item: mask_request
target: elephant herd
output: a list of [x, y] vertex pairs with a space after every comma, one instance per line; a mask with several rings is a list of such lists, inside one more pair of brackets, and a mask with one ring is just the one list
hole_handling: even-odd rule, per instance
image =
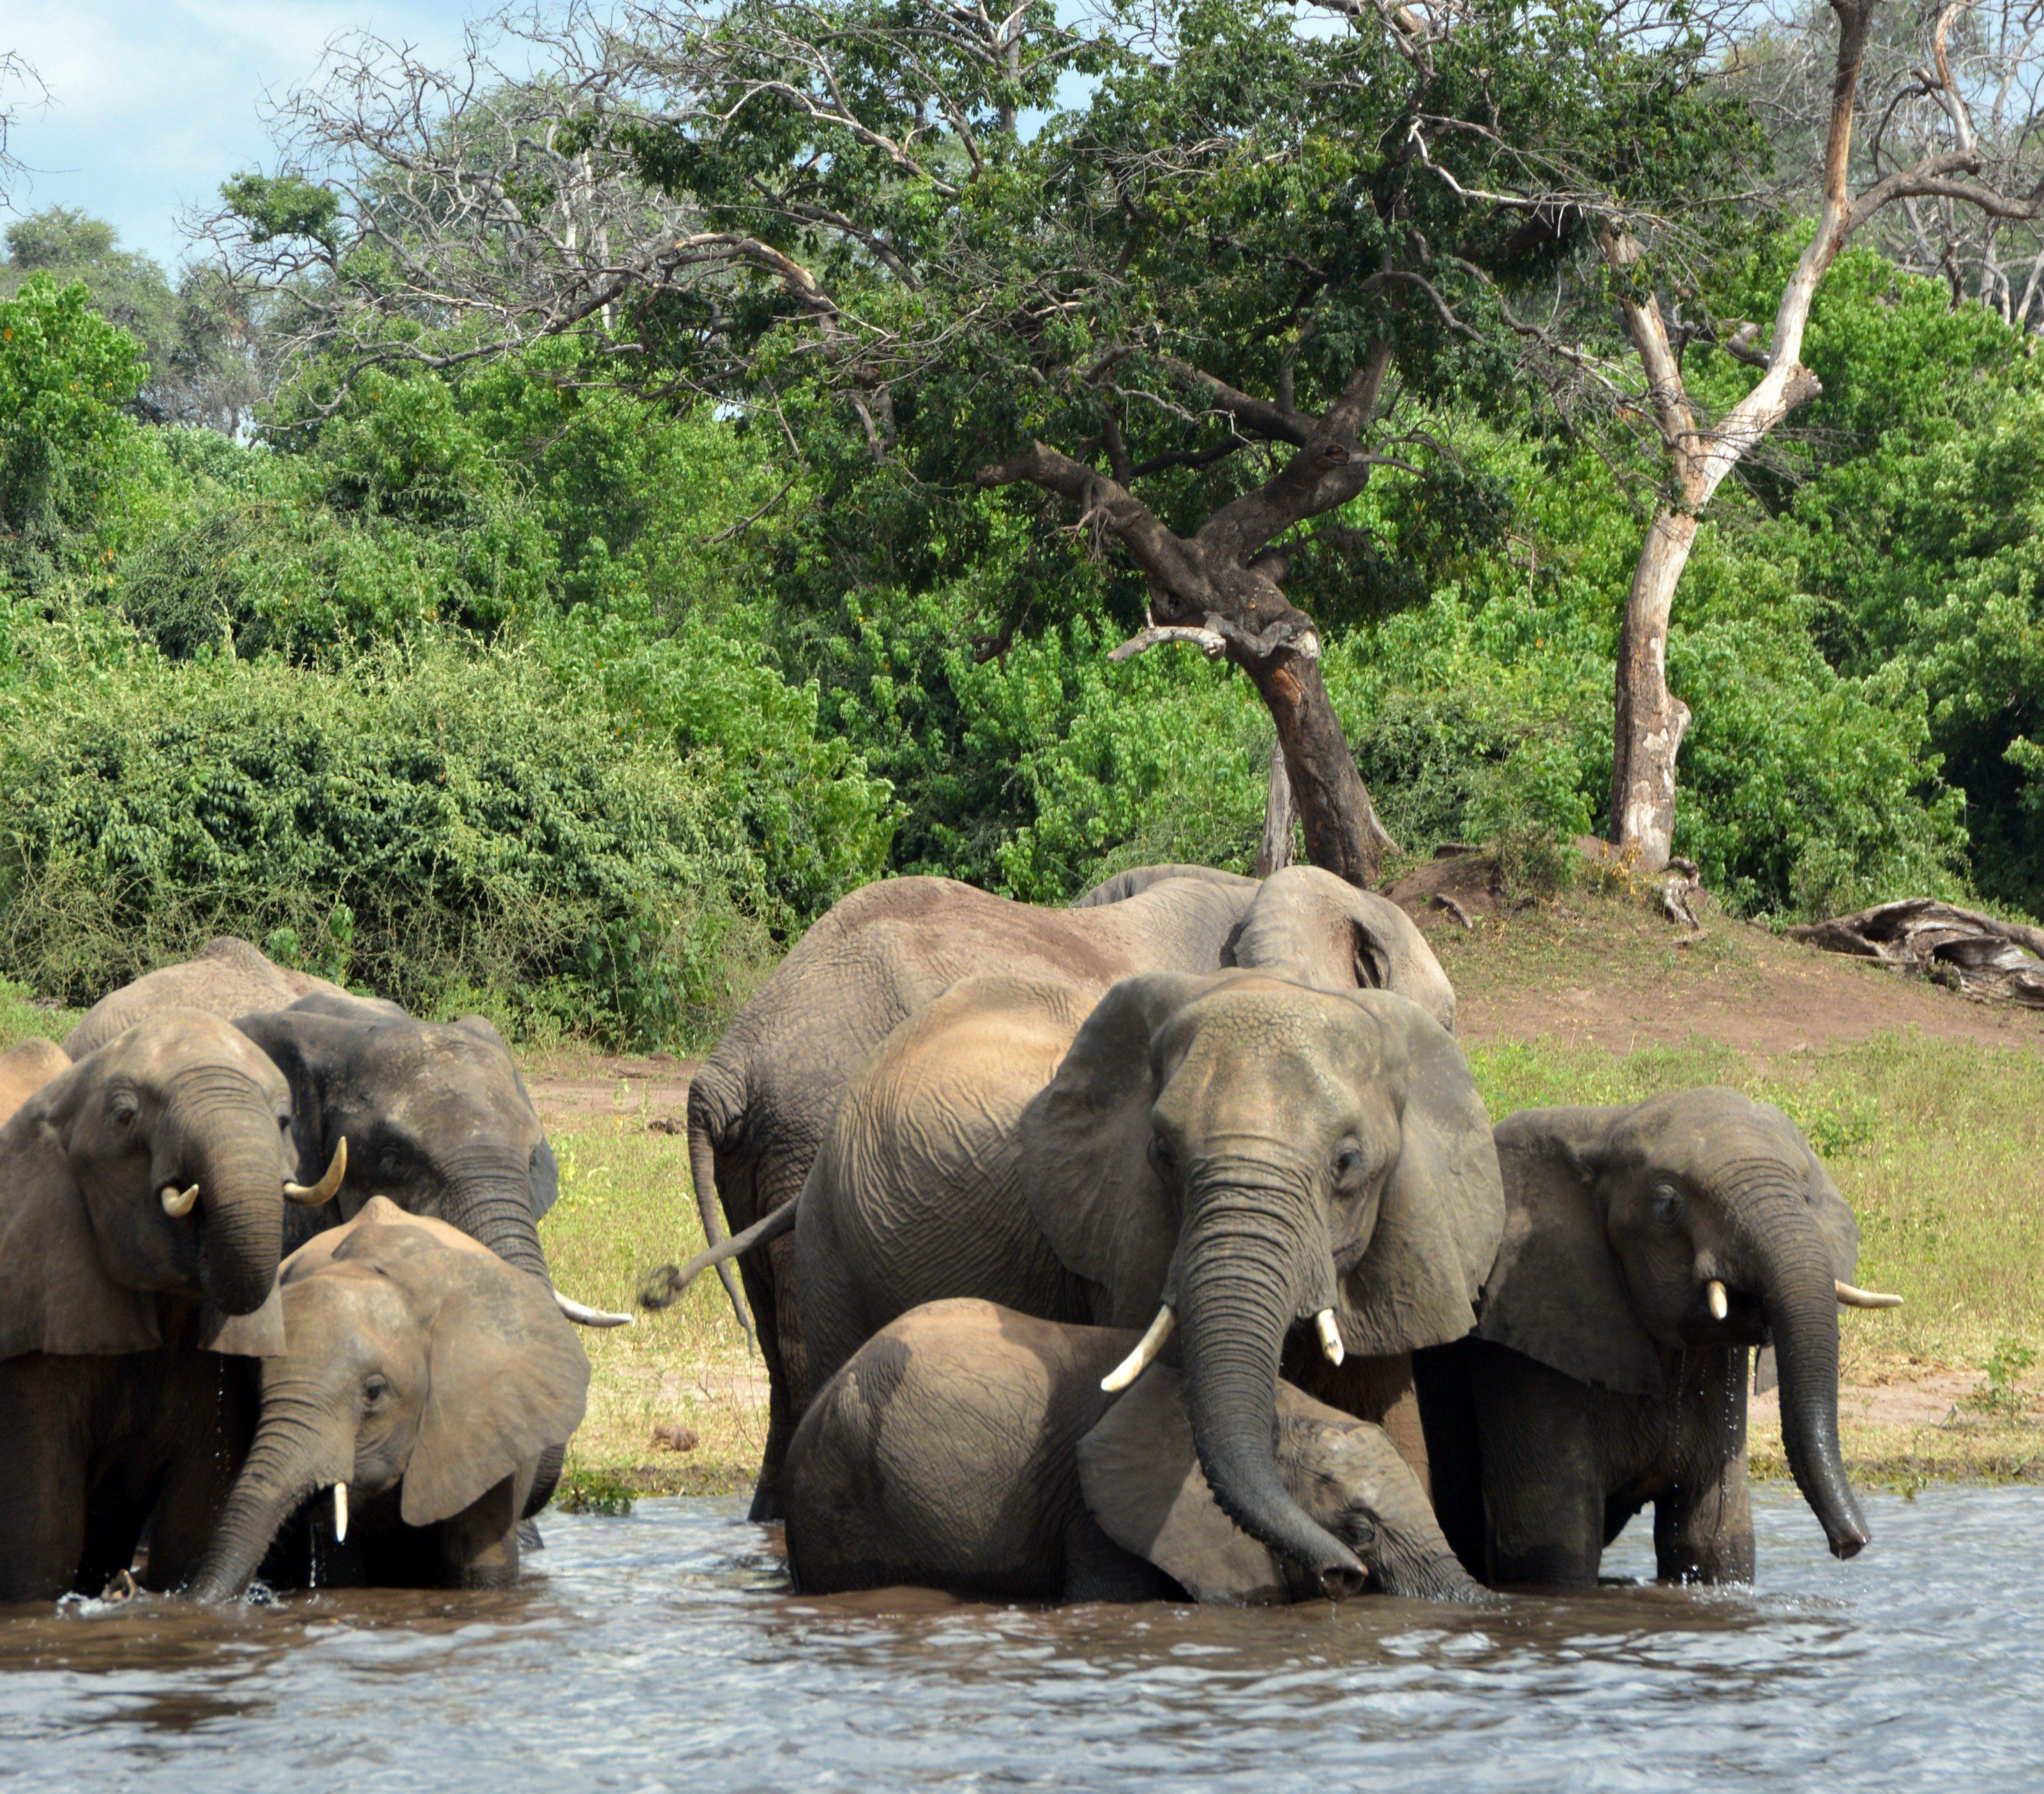
[[583, 1407], [590, 1369], [570, 1321], [613, 1322], [552, 1290], [536, 1224], [558, 1192], [552, 1154], [505, 1043], [480, 1017], [436, 1025], [275, 966], [245, 942], [219, 940], [194, 960], [153, 973], [104, 999], [59, 1048], [38, 1041], [0, 1055], [0, 1603], [98, 1593], [129, 1578], [213, 1600], [236, 1595], [259, 1571], [274, 1581], [492, 1585], [517, 1576], [521, 1521], [546, 1500]]
[[1677, 1581], [1744, 1580], [1754, 1569], [1745, 1434], [1750, 1354], [1778, 1366], [1785, 1454], [1835, 1555], [1853, 1556], [1869, 1537], [1842, 1460], [1837, 1423], [1839, 1307], [1894, 1302], [1854, 1287], [1858, 1227], [1823, 1165], [1781, 1112], [1723, 1089], [1692, 1089], [1620, 1108], [1533, 1109], [1491, 1126], [1455, 1036], [1454, 993], [1421, 933], [1396, 906], [1308, 867], [1254, 881], [1185, 866], [1128, 872], [1062, 912], [1011, 903], [946, 880], [906, 878], [854, 893], [815, 926], [737, 1019], [691, 1085], [688, 1131], [709, 1250], [654, 1274], [643, 1300], [664, 1307], [701, 1270], [738, 1266], [770, 1379], [770, 1427], [753, 1515], [784, 1519], [792, 1576], [806, 1592], [920, 1583], [989, 1599], [1278, 1600], [1368, 1590], [1475, 1600], [1498, 1585], [1593, 1585], [1604, 1546], [1650, 1504], [1659, 1574]]
[[[753, 1515], [784, 1520], [791, 1574], [805, 1592], [921, 1583], [989, 1599], [1277, 1601], [1368, 1592], [1482, 1602], [1500, 1585], [1593, 1584], [1604, 1546], [1648, 1504], [1663, 1577], [1717, 1582], [1752, 1575], [1745, 1431], [1751, 1354], [1778, 1368], [1785, 1453], [1836, 1555], [1868, 1541], [1838, 1439], [1838, 1307], [1894, 1302], [1854, 1287], [1858, 1230], [1824, 1166], [1781, 1112], [1723, 1089], [1676, 1093], [1626, 1108], [1533, 1109], [1491, 1124], [1455, 1035], [1454, 991], [1404, 912], [1311, 867], [1253, 880], [1185, 866], [1127, 872], [1062, 911], [1011, 902], [944, 879], [903, 878], [855, 892], [816, 924], [728, 1030], [689, 1093], [690, 1158], [709, 1249], [647, 1286], [654, 1308], [715, 1265], [767, 1365], [770, 1416]], [[282, 968], [227, 939], [107, 997], [59, 1047], [30, 1042], [0, 1058], [0, 1604], [143, 1585], [225, 1600], [252, 1581], [494, 1585], [517, 1575], [521, 1527], [549, 1498], [590, 1376], [571, 1323], [617, 1324], [553, 1289], [536, 1225], [559, 1193], [553, 1153], [503, 1040], [479, 1017], [439, 1025]]]

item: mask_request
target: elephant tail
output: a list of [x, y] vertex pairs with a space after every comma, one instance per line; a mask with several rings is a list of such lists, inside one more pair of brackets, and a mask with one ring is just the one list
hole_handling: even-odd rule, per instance
[[[718, 1104], [710, 1081], [717, 1074], [714, 1064], [705, 1066], [691, 1081], [686, 1112], [690, 1170], [698, 1212], [709, 1254], [728, 1243], [728, 1235], [716, 1183], [715, 1150], [723, 1128], [718, 1111], [730, 1105]], [[690, 1278], [712, 1262], [717, 1265], [720, 1278], [751, 1350], [757, 1346], [753, 1323], [737, 1277], [726, 1260], [705, 1254], [690, 1262]], [[686, 1280], [668, 1285], [666, 1281], [678, 1274], [670, 1264], [652, 1273], [641, 1298], [648, 1308], [670, 1306], [686, 1285]], [[653, 1300], [655, 1290], [665, 1290], [664, 1300]]]
[[[739, 1235], [719, 1240], [681, 1266], [665, 1265], [651, 1273], [641, 1292], [641, 1304], [648, 1309], [663, 1309], [671, 1305], [701, 1272], [715, 1265], [725, 1279], [727, 1289], [732, 1287], [728, 1264], [748, 1250], [768, 1243], [793, 1230], [800, 1208], [800, 1200], [786, 1203]], [[747, 1318], [742, 1300], [733, 1293], [741, 1320]]]

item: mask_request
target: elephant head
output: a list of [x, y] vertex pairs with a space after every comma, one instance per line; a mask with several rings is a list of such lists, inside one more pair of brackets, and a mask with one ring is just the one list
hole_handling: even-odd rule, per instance
[[1117, 984], [1086, 1018], [1051, 1083], [1028, 1105], [1018, 1128], [1020, 1181], [1039, 1224], [1064, 1266], [1098, 1288], [1097, 1320], [1151, 1329], [1126, 1371], [1132, 1374], [1178, 1326], [1193, 1438], [1207, 1480], [1223, 1510], [1257, 1539], [1333, 1581], [1360, 1573], [1354, 1553], [1304, 1511], [1283, 1484], [1273, 1454], [1280, 1354], [1295, 1323], [1313, 1325], [1327, 1354], [1395, 1355], [1466, 1335], [1502, 1227], [1503, 1204], [1489, 1123], [1459, 1049], [1439, 1022], [1406, 998], [1374, 989], [1339, 994], [1239, 970], [1203, 976], [1151, 974]]
[[340, 1139], [347, 1140], [346, 1181], [321, 1224], [329, 1225], [356, 1212], [373, 1192], [389, 1195], [404, 1211], [444, 1221], [489, 1247], [505, 1260], [544, 1278], [548, 1274], [536, 1224], [558, 1197], [558, 1169], [538, 1116], [502, 1039], [485, 1019], [473, 1016], [451, 1024], [425, 1024], [388, 1003], [314, 994], [282, 1010], [241, 1017], [236, 1024], [285, 1072], [292, 1088], [301, 1163], [326, 1165]]
[[163, 1343], [159, 1309], [163, 1297], [202, 1305], [205, 1341], [210, 1345], [226, 1317], [263, 1315], [263, 1325], [239, 1324], [237, 1350], [263, 1350], [275, 1318], [267, 1308], [281, 1254], [285, 1198], [294, 1168], [289, 1086], [275, 1066], [228, 1023], [198, 1011], [167, 1009], [141, 1022], [43, 1084], [0, 1131], [0, 1358], [23, 1353], [116, 1354], [151, 1349]]
[[[1216, 1504], [1196, 1458], [1180, 1376], [1159, 1364], [1149, 1369], [1077, 1446], [1085, 1504], [1114, 1542], [1162, 1569], [1197, 1600], [1266, 1605], [1320, 1592], [1303, 1583], [1297, 1569], [1231, 1523]], [[1286, 1488], [1307, 1514], [1354, 1553], [1366, 1575], [1358, 1591], [1484, 1604], [1496, 1600], [1470, 1577], [1450, 1550], [1418, 1479], [1381, 1427], [1327, 1408], [1285, 1383], [1278, 1389], [1278, 1471]]]
[[1508, 1216], [1504, 1240], [1485, 1291], [1480, 1334], [1585, 1382], [1632, 1396], [1672, 1396], [1673, 1366], [1683, 1349], [1773, 1343], [1779, 1364], [1784, 1448], [1796, 1482], [1839, 1558], [1855, 1555], [1869, 1537], [1841, 1458], [1838, 1430], [1838, 1301], [1863, 1297], [1850, 1285], [1858, 1252], [1857, 1224], [1824, 1167], [1785, 1114], [1728, 1089], [1712, 1088], [1658, 1097], [1630, 1107], [1536, 1109], [1512, 1116], [1496, 1130]]
[[1301, 864], [1271, 874], [1251, 900], [1231, 944], [1234, 966], [1264, 970], [1318, 989], [1340, 991], [1367, 989], [1393, 990], [1412, 1000], [1451, 1032], [1455, 1023], [1455, 999], [1452, 986], [1420, 930], [1399, 906], [1320, 868]]
[[282, 1524], [308, 1496], [335, 1489], [336, 1531], [344, 1532], [348, 1493], [369, 1497], [398, 1487], [400, 1517], [407, 1526], [425, 1527], [455, 1516], [571, 1437], [582, 1414], [590, 1370], [578, 1341], [541, 1285], [452, 1227], [402, 1211], [378, 1197], [344, 1225], [320, 1235], [286, 1260], [279, 1279], [286, 1338], [283, 1350], [264, 1361], [258, 1427], [213, 1539], [188, 1592], [199, 1600], [229, 1600], [248, 1585]]

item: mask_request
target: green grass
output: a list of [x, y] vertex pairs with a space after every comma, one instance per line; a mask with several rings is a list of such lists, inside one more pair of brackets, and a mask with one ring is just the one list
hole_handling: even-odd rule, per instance
[[1846, 1328], [1846, 1376], [1899, 1356], [1942, 1367], [1981, 1366], [2003, 1340], [2044, 1340], [2044, 1055], [1897, 1032], [1850, 1043], [1762, 1057], [1707, 1041], [1621, 1055], [1544, 1042], [1477, 1046], [1470, 1055], [1480, 1088], [1494, 1117], [1535, 1105], [1633, 1102], [1655, 1093], [1707, 1084], [1722, 1084], [1782, 1107], [1822, 1154], [1862, 1227], [1859, 1282], [1904, 1295], [1901, 1310], [1854, 1313]]
[[[582, 1302], [637, 1316], [632, 1327], [580, 1331], [594, 1373], [586, 1417], [569, 1451], [570, 1473], [614, 1479], [643, 1492], [724, 1492], [751, 1485], [764, 1439], [766, 1379], [759, 1358], [747, 1355], [743, 1335], [715, 1275], [701, 1277], [673, 1308], [655, 1315], [638, 1309], [637, 1294], [652, 1267], [697, 1252], [704, 1242], [690, 1181], [684, 1137], [650, 1131], [642, 1115], [593, 1121], [552, 1139], [560, 1168], [560, 1199], [541, 1224], [541, 1236], [557, 1284]], [[694, 1429], [701, 1442], [690, 1454], [667, 1453], [653, 1441], [655, 1427], [670, 1421]]]

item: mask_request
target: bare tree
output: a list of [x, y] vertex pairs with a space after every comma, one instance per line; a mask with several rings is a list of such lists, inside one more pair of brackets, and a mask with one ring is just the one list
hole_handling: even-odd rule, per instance
[[11, 206], [14, 186], [25, 172], [23, 164], [12, 152], [10, 141], [24, 105], [35, 103], [46, 91], [35, 70], [16, 50], [0, 50], [0, 209]]
[[[1727, 332], [1733, 350], [1762, 371], [1745, 398], [1715, 421], [1702, 416], [1689, 394], [1671, 329], [1670, 307], [1642, 276], [1642, 239], [1617, 221], [1600, 225], [1599, 245], [1617, 289], [1619, 315], [1646, 375], [1647, 401], [1665, 457], [1668, 490], [1651, 522], [1624, 605], [1616, 668], [1615, 755], [1611, 805], [1612, 839], [1650, 870], [1668, 863], [1676, 809], [1676, 760], [1691, 713], [1666, 686], [1666, 651], [1673, 601], [1704, 509], [1720, 485], [1790, 413], [1818, 394], [1819, 383], [1799, 358], [1812, 305], [1826, 273], [1852, 240], [1888, 208], [1911, 204], [1965, 208], [1992, 221], [2029, 223], [2044, 215], [2044, 180], [2019, 193], [2004, 192], [1984, 178], [1987, 162], [1973, 123], [1972, 106], [1948, 53], [1952, 27], [1969, 10], [1965, 0], [1953, 0], [1933, 17], [1911, 92], [1942, 122], [1938, 140], [1925, 140], [1908, 164], [1890, 165], [1885, 144], [1877, 144], [1866, 179], [1854, 179], [1854, 141], [1867, 45], [1880, 0], [1830, 0], [1838, 22], [1816, 230], [1782, 291], [1765, 346], [1754, 331]], [[1876, 134], [1912, 99], [1908, 93], [1890, 99]]]

